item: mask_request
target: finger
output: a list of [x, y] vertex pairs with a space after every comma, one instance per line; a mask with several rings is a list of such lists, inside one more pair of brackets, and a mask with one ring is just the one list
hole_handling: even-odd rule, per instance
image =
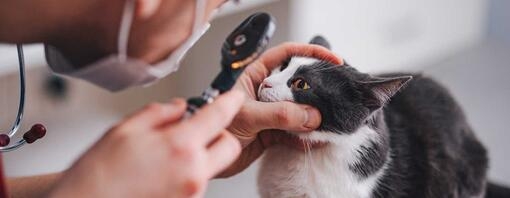
[[242, 151], [240, 155], [232, 165], [216, 176], [218, 178], [223, 178], [230, 177], [240, 172], [241, 172], [247, 168], [256, 160], [262, 155], [265, 149], [277, 144], [281, 144], [284, 142], [283, 139], [287, 138], [288, 134], [282, 131], [276, 130], [264, 130], [259, 133], [257, 138], [246, 147], [242, 149]]
[[140, 111], [135, 113], [128, 117], [125, 121], [128, 125], [138, 128], [157, 127], [165, 123], [172, 122], [176, 121], [180, 119], [184, 113], [186, 108], [186, 102], [182, 99], [173, 99], [170, 103], [164, 104], [155, 103], [147, 105]]
[[290, 43], [286, 43], [270, 49], [261, 56], [258, 61], [254, 62], [251, 66], [247, 67], [244, 73], [250, 80], [253, 84], [258, 86], [270, 73], [273, 69], [279, 66], [286, 60], [290, 57], [295, 56], [302, 56], [313, 57], [324, 60], [329, 61], [333, 63], [342, 65], [344, 64], [343, 59], [339, 58], [329, 50], [321, 46], [309, 44]]
[[337, 56], [328, 49], [318, 45], [307, 44], [293, 43], [285, 43], [270, 49], [261, 56], [260, 60], [266, 67], [270, 71], [281, 64], [285, 60], [290, 57], [295, 56], [301, 56], [312, 57], [331, 62], [335, 64], [343, 65], [343, 60]]
[[166, 130], [173, 131], [185, 131], [188, 133], [177, 133], [188, 136], [193, 137], [195, 141], [200, 141], [200, 143], [206, 144], [216, 137], [222, 130], [228, 126], [241, 107], [244, 101], [244, 93], [237, 91], [231, 91], [219, 96], [212, 104], [208, 104], [198, 111], [190, 118], [182, 122], [175, 126], [170, 127]]
[[266, 147], [264, 144], [263, 140], [261, 138], [257, 138], [252, 142], [244, 148], [242, 149], [241, 153], [235, 162], [234, 162], [227, 168], [215, 176], [217, 178], [225, 178], [230, 177], [237, 174], [241, 172], [247, 168], [256, 160], [262, 155]]
[[235, 161], [241, 152], [241, 147], [239, 141], [227, 131], [225, 129], [220, 135], [218, 139], [214, 141], [215, 142], [209, 146], [208, 151], [208, 164], [210, 167], [211, 173], [210, 171], [209, 179], [215, 176], [227, 168], [231, 164]]
[[257, 131], [268, 129], [277, 129], [296, 132], [307, 132], [316, 129], [321, 124], [321, 115], [319, 111], [312, 107], [307, 105], [303, 105], [285, 101], [268, 103], [256, 101], [245, 106], [250, 109], [242, 112], [251, 112], [250, 118], [254, 120], [251, 122]]

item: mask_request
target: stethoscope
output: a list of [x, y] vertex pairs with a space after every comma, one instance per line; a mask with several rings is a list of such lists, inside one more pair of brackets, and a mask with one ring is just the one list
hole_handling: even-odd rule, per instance
[[43, 137], [46, 133], [46, 128], [41, 124], [36, 124], [31, 127], [31, 129], [24, 133], [23, 137], [14, 144], [10, 144], [12, 137], [19, 131], [23, 117], [24, 112], [25, 94], [25, 67], [23, 49], [22, 45], [18, 43], [17, 47], [19, 66], [20, 92], [19, 102], [17, 114], [16, 119], [13, 123], [9, 132], [0, 134], [0, 152], [6, 152], [15, 150], [26, 144], [30, 144]]

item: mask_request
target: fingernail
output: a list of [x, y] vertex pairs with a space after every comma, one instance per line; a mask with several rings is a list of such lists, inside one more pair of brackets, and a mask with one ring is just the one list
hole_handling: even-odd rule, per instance
[[178, 104], [179, 103], [179, 99], [173, 98], [175, 99], [171, 99], [169, 102], [169, 104]]
[[319, 126], [321, 122], [321, 115], [319, 111], [314, 108], [310, 107], [305, 107], [306, 115], [307, 116], [306, 121], [304, 125], [304, 127], [311, 129], [315, 129], [315, 128], [319, 127]]
[[165, 105], [164, 106], [167, 111], [170, 111], [176, 108], [186, 108], [187, 104], [185, 100], [178, 98], [174, 98], [176, 99], [172, 99]]
[[183, 99], [175, 98], [173, 99], [171, 99], [169, 103], [171, 105], [177, 105], [181, 104], [185, 102]]

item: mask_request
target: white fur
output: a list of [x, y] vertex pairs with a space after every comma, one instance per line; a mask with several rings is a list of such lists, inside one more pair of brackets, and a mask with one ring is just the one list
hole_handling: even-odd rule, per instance
[[[315, 131], [311, 133], [298, 135], [302, 140], [311, 141], [328, 142], [327, 146], [306, 152], [300, 151], [284, 146], [274, 146], [266, 151], [259, 174], [258, 182], [260, 195], [265, 198], [286, 198], [290, 197], [315, 198], [352, 197], [358, 198], [369, 197], [386, 167], [386, 164], [374, 174], [366, 178], [361, 178], [355, 173], [350, 170], [349, 166], [357, 162], [359, 158], [358, 148], [363, 145], [368, 145], [372, 141], [379, 141], [379, 135], [367, 126], [362, 126], [354, 133], [341, 135], [323, 131]], [[294, 101], [291, 91], [287, 83], [299, 66], [313, 64], [317, 59], [299, 57], [292, 59], [288, 67], [280, 73], [278, 68], [263, 82], [271, 84], [272, 88], [259, 88], [259, 96], [262, 101], [270, 102], [286, 100]]]
[[272, 86], [272, 88], [262, 88], [262, 85], [259, 89], [259, 100], [264, 102], [285, 101], [294, 101], [290, 88], [287, 84], [288, 81], [293, 75], [300, 66], [305, 65], [309, 65], [319, 61], [320, 60], [312, 58], [304, 57], [295, 57], [291, 59], [287, 68], [280, 72], [280, 67], [273, 70], [270, 76], [263, 81], [263, 83], [268, 84]]
[[276, 146], [267, 150], [263, 160], [258, 179], [259, 191], [262, 197], [267, 198], [305, 197], [314, 198], [323, 198], [346, 197], [361, 198], [370, 196], [378, 181], [383, 174], [386, 165], [376, 173], [366, 178], [361, 178], [355, 173], [350, 170], [349, 165], [356, 163], [359, 158], [359, 154], [357, 151], [361, 145], [367, 145], [372, 140], [378, 141], [378, 134], [373, 130], [366, 126], [357, 129], [356, 133], [340, 135], [327, 132], [314, 131], [308, 135], [299, 135], [300, 139], [315, 141], [328, 142], [329, 144], [324, 147], [308, 151], [308, 153], [284, 146]]

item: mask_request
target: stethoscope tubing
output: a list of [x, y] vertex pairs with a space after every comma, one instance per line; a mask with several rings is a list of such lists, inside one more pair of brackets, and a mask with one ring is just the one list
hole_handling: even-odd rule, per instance
[[[19, 73], [20, 87], [18, 111], [16, 117], [16, 119], [11, 127], [10, 132], [9, 130], [8, 136], [11, 138], [19, 131], [23, 117], [24, 113], [25, 93], [25, 63], [24, 58], [23, 47], [21, 44], [17, 44], [17, 48], [19, 65]], [[12, 151], [24, 145], [26, 142], [24, 139], [20, 139], [19, 141], [14, 144], [7, 146], [4, 147], [0, 147], [0, 152], [5, 152]]]

